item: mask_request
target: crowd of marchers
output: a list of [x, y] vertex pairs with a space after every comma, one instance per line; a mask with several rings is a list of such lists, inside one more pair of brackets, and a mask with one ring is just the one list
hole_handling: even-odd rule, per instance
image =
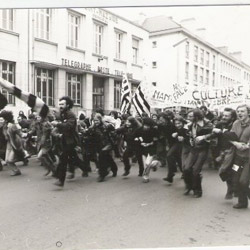
[[15, 122], [12, 112], [3, 109], [0, 114], [0, 171], [5, 166], [9, 166], [12, 172], [10, 176], [18, 176], [22, 174], [16, 162], [23, 161], [24, 166], [29, 164], [29, 157], [33, 155], [37, 157], [46, 170], [45, 176], [50, 174], [57, 179], [55, 185], [63, 187], [66, 179], [75, 179], [75, 168], [81, 168], [83, 178], [88, 176], [90, 171], [98, 171], [98, 182], [103, 182], [106, 176], [111, 173], [113, 177], [117, 176], [118, 167], [114, 158], [118, 158], [124, 163], [124, 171], [121, 176], [129, 176], [132, 162], [137, 162], [139, 167], [138, 176], [146, 183], [150, 181], [150, 171], [156, 171], [158, 167], [167, 167], [166, 176], [162, 179], [169, 183], [173, 183], [175, 175], [179, 168], [185, 185], [184, 195], [191, 195], [196, 198], [202, 197], [202, 170], [205, 162], [210, 158], [209, 164], [218, 171], [220, 178], [228, 184], [225, 199], [238, 198], [238, 203], [232, 207], [237, 208], [247, 208], [250, 195], [249, 183], [250, 175], [249, 149], [250, 141], [250, 108], [246, 105], [240, 105], [236, 109], [226, 108], [220, 114], [215, 115], [204, 106], [190, 110], [185, 114], [180, 115], [168, 110], [157, 114], [152, 114], [150, 118], [146, 113], [135, 117], [128, 114], [121, 114], [116, 111], [111, 111], [109, 115], [105, 115], [102, 108], [97, 108], [89, 118], [83, 113], [78, 117], [72, 112], [73, 102], [69, 97], [65, 96], [59, 100], [59, 110], [51, 111], [47, 117], [41, 117], [33, 111], [27, 118], [21, 110]]

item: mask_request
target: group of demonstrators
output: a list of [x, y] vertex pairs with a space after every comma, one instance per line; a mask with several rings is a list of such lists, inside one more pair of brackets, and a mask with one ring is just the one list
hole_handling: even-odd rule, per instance
[[241, 105], [237, 109], [225, 108], [221, 115], [215, 116], [204, 106], [194, 109], [183, 115], [175, 114], [171, 111], [166, 111], [149, 116], [145, 113], [135, 117], [128, 114], [119, 114], [113, 110], [109, 115], [105, 115], [103, 109], [99, 108], [88, 118], [82, 113], [78, 119], [72, 111], [73, 102], [67, 95], [59, 99], [59, 111], [48, 111], [44, 107], [38, 112], [32, 112], [28, 118], [20, 111], [16, 124], [12, 112], [3, 109], [0, 114], [0, 144], [1, 170], [3, 161], [12, 168], [12, 176], [21, 175], [21, 171], [15, 163], [20, 160], [27, 166], [29, 156], [35, 154], [46, 169], [46, 176], [50, 174], [57, 179], [55, 185], [63, 187], [66, 179], [74, 179], [76, 167], [81, 169], [83, 177], [87, 177], [91, 169], [91, 162], [93, 162], [98, 173], [98, 182], [103, 182], [106, 176], [111, 172], [113, 177], [117, 176], [118, 167], [113, 157], [119, 157], [124, 165], [124, 172], [121, 176], [129, 176], [131, 167], [131, 161], [138, 163], [139, 167], [138, 175], [145, 183], [149, 182], [150, 171], [156, 171], [159, 166], [167, 168], [167, 176], [162, 180], [172, 183], [179, 168], [186, 187], [184, 195], [189, 195], [192, 190], [193, 197], [198, 198], [202, 197], [202, 169], [208, 158], [212, 159], [209, 163], [219, 170], [220, 178], [227, 183], [227, 192], [225, 198], [230, 199], [238, 196], [238, 202], [233, 208], [248, 208], [249, 186], [249, 153], [250, 129], [249, 106]]

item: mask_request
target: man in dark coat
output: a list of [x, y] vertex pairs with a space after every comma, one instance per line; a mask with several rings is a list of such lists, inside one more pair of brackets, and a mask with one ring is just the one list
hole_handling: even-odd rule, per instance
[[[218, 147], [217, 145], [218, 153], [218, 158], [217, 156], [216, 161], [219, 165], [220, 164], [224, 161], [225, 154], [230, 150], [233, 145], [228, 141], [232, 139], [232, 132], [230, 132], [232, 128], [232, 126], [237, 117], [236, 112], [236, 111], [230, 108], [225, 108], [223, 112], [222, 118], [220, 122], [216, 125], [216, 128], [214, 128], [212, 133], [211, 138], [218, 138]], [[232, 169], [229, 169], [226, 173], [226, 179], [222, 181], [227, 181], [227, 192], [225, 198], [226, 199], [232, 199], [233, 197], [232, 175]]]
[[[76, 130], [77, 126], [77, 119], [75, 115], [71, 110], [73, 106], [73, 101], [67, 96], [63, 96], [59, 101], [60, 115], [61, 121], [53, 121], [52, 124], [57, 127], [60, 136], [62, 141], [62, 152], [60, 156], [59, 161], [57, 172], [58, 181], [55, 184], [55, 185], [63, 187], [64, 185], [68, 165], [72, 167], [75, 163], [79, 163], [79, 159], [77, 155], [76, 149], [75, 149], [78, 143], [78, 135]], [[79, 165], [79, 167], [83, 167]]]
[[198, 109], [194, 109], [193, 112], [194, 118], [193, 122], [189, 125], [188, 129], [190, 137], [190, 143], [192, 147], [187, 157], [185, 166], [183, 172], [184, 179], [186, 186], [186, 190], [184, 194], [187, 195], [192, 189], [194, 192], [194, 197], [199, 199], [202, 195], [202, 188], [201, 184], [202, 178], [201, 173], [203, 165], [207, 157], [209, 145], [208, 138], [212, 132], [213, 126], [211, 122], [203, 117], [202, 111]]

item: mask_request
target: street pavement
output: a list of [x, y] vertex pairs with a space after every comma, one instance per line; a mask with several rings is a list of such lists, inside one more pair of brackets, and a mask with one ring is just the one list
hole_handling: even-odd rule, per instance
[[17, 249], [34, 250], [61, 249], [65, 250], [129, 248], [203, 247], [223, 246], [250, 245], [250, 209], [236, 210], [231, 207], [236, 203], [236, 199], [228, 201], [224, 200], [226, 185], [219, 179], [217, 171], [206, 167], [203, 173], [203, 197], [197, 200], [191, 196], [183, 196], [184, 184], [180, 177], [180, 172], [175, 176], [174, 183], [170, 185], [161, 179], [166, 176], [166, 168], [160, 168], [155, 172], [150, 172], [150, 183], [143, 183], [142, 178], [138, 176], [138, 165], [134, 164], [128, 177], [122, 177], [123, 169], [123, 163], [116, 159], [119, 169], [117, 178], [109, 176], [103, 184], [96, 182], [98, 174], [93, 172], [86, 178], [81, 177], [81, 171], [77, 168], [75, 180], [66, 181], [64, 188], [59, 188], [54, 185], [55, 179], [42, 176], [46, 172], [36, 159], [31, 159], [28, 167], [21, 167], [22, 176], [9, 177], [10, 171], [6, 166], [0, 174], [0, 250]]

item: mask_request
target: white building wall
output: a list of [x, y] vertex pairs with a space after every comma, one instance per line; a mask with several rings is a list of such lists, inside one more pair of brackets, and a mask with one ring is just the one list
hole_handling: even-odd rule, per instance
[[[36, 82], [35, 67], [49, 69], [54, 71], [54, 103], [57, 107], [58, 100], [61, 96], [67, 94], [66, 85], [66, 73], [68, 72], [82, 75], [82, 100], [81, 105], [75, 111], [84, 110], [89, 114], [92, 110], [93, 75], [97, 75], [104, 79], [105, 96], [104, 105], [105, 109], [114, 109], [114, 80], [122, 80], [121, 72], [130, 73], [133, 82], [138, 84], [144, 79], [146, 63], [148, 39], [148, 32], [145, 30], [105, 10], [81, 8], [83, 9], [52, 9], [50, 36], [49, 40], [41, 39], [36, 36], [36, 10], [15, 10], [15, 20], [16, 26], [14, 32], [5, 31], [0, 29], [0, 60], [4, 60], [16, 62], [16, 82], [19, 87], [32, 93], [36, 94]], [[76, 14], [80, 16], [79, 44], [77, 48], [70, 47], [68, 43], [68, 11]], [[104, 45], [102, 54], [100, 56], [93, 53], [94, 33], [94, 20], [104, 24]], [[123, 31], [122, 52], [122, 56], [120, 60], [115, 60], [115, 30]], [[91, 71], [83, 70], [68, 66], [62, 65], [62, 59], [67, 59], [69, 65], [71, 61], [91, 64]], [[133, 36], [139, 39], [139, 56], [137, 65], [133, 65], [132, 40]], [[29, 108], [22, 102], [16, 99], [16, 105], [12, 106], [8, 104], [8, 109], [17, 110], [16, 106], [21, 107], [27, 115]], [[98, 67], [109, 68], [109, 75], [105, 72], [97, 73]]]

